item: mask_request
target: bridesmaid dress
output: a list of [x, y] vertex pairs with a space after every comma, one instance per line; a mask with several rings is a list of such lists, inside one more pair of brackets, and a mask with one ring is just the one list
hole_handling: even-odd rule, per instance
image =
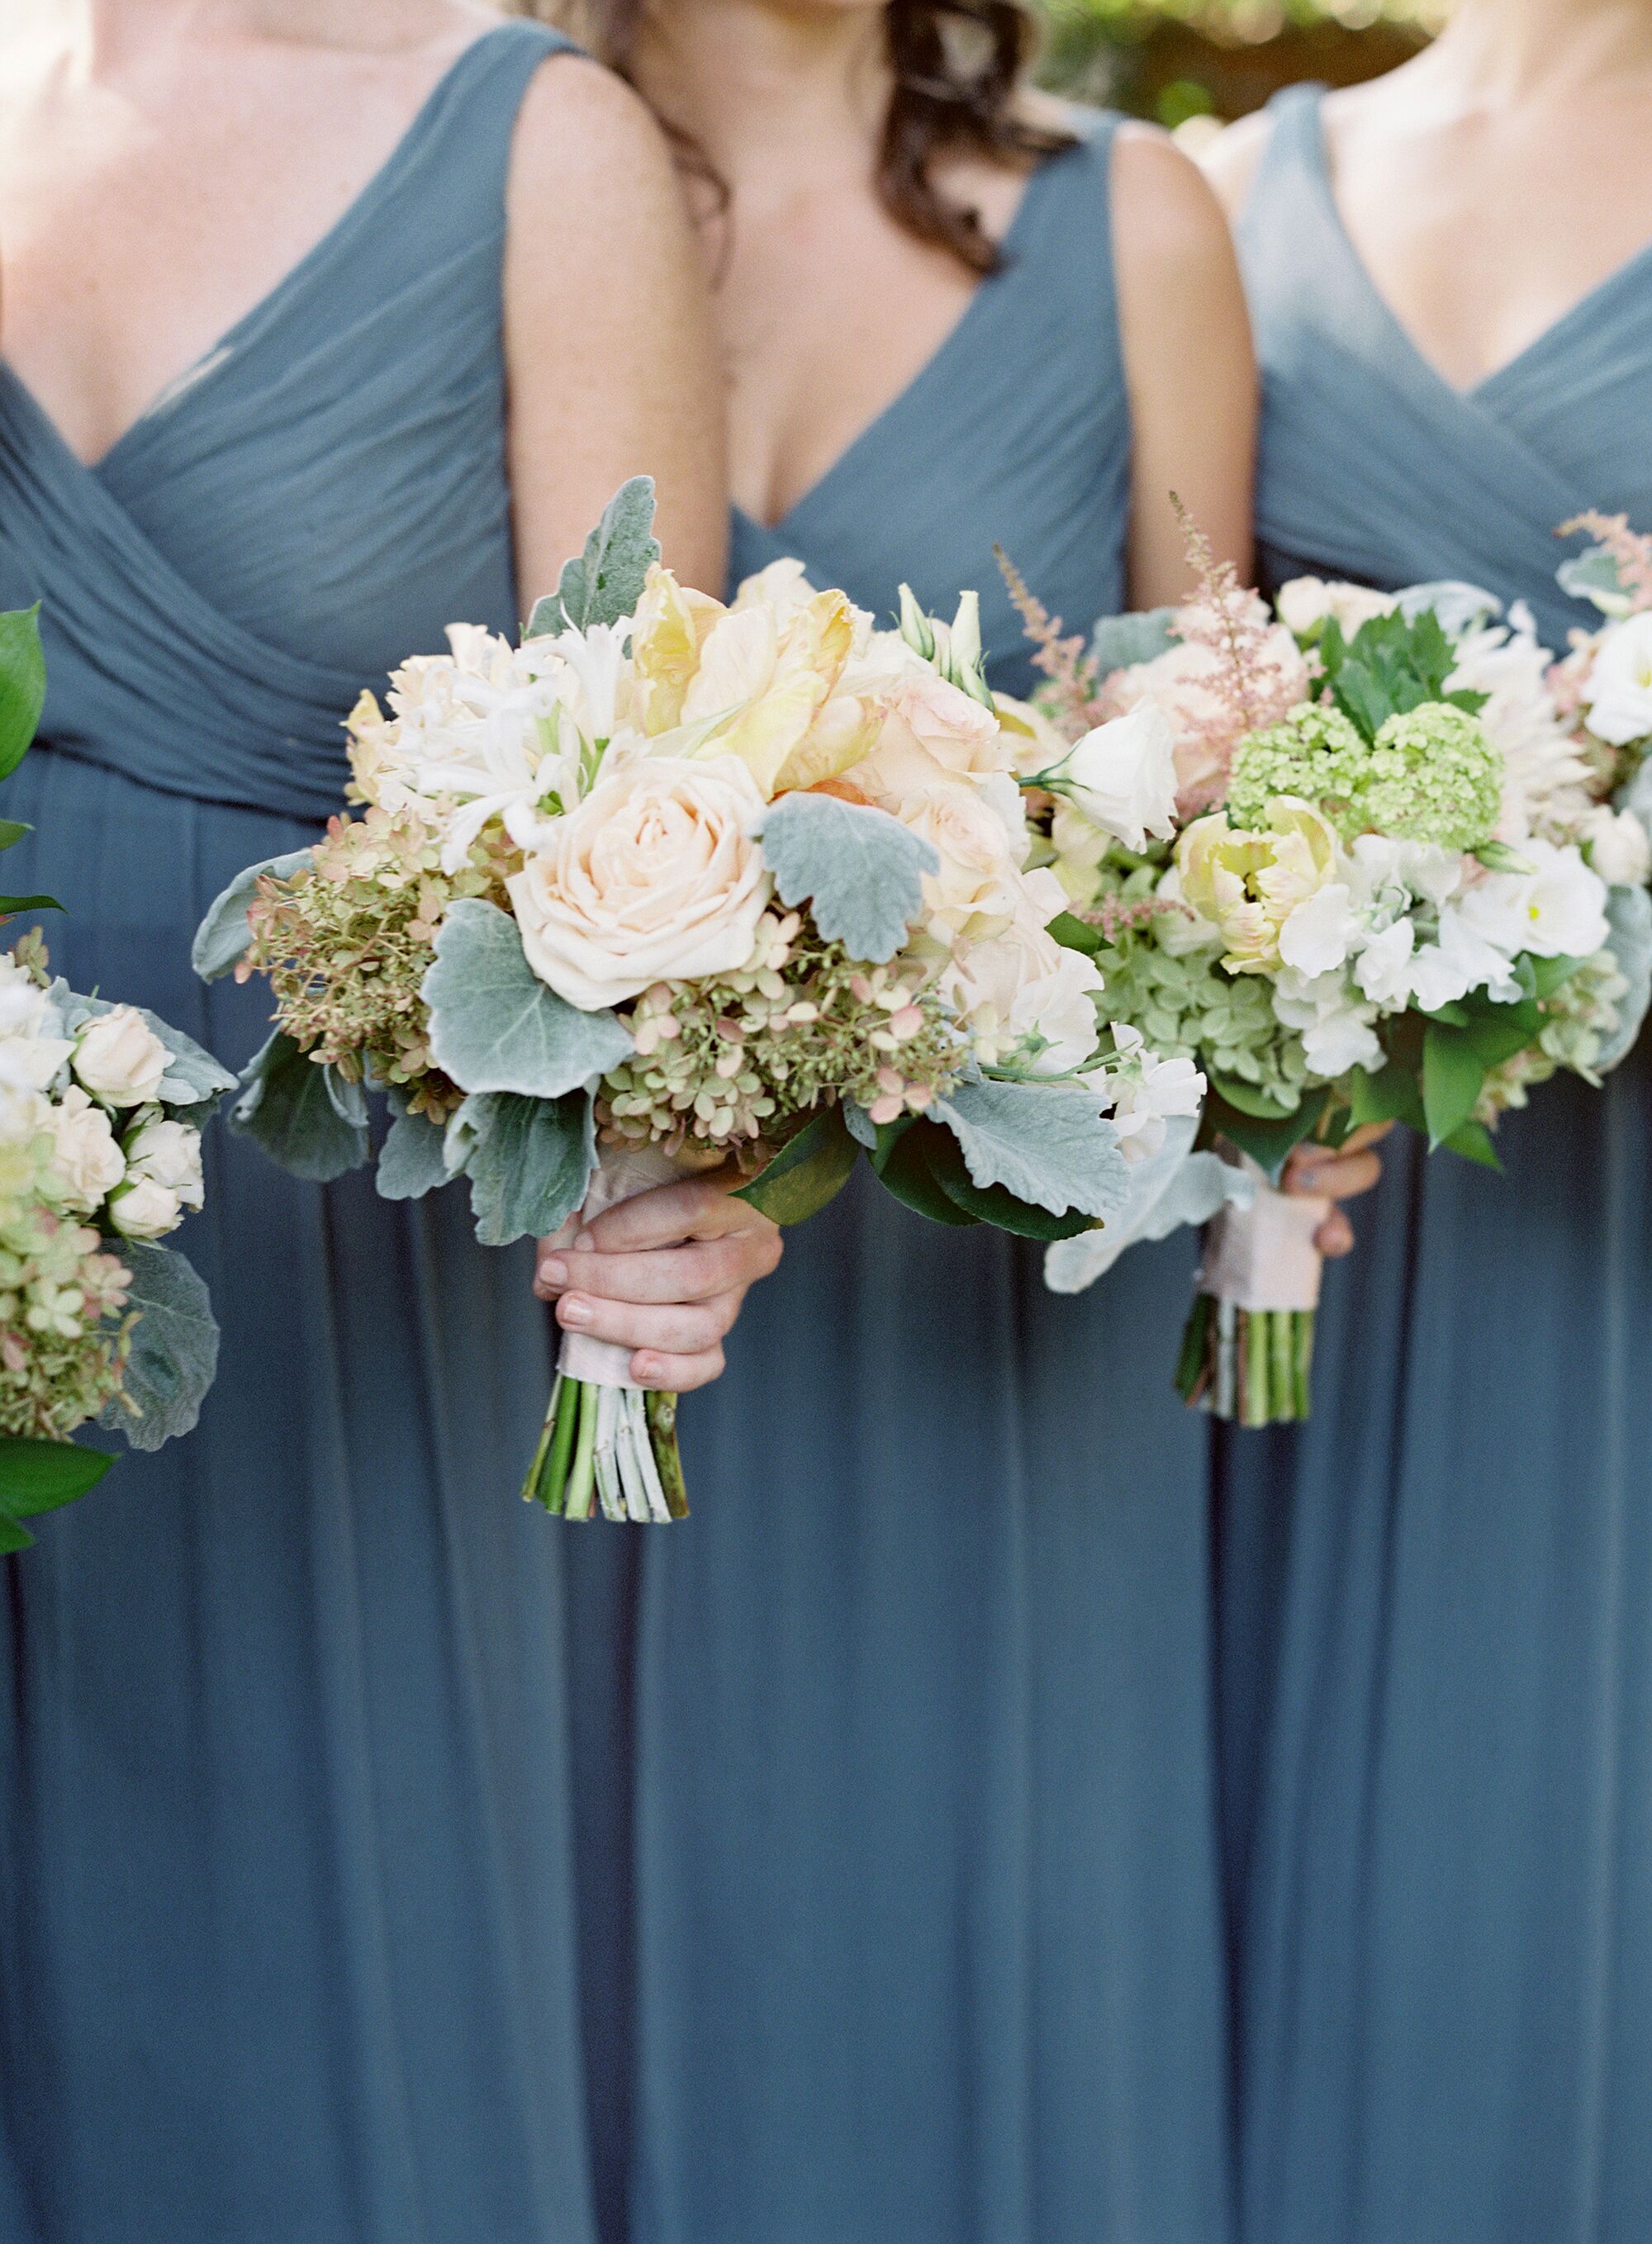
[[[589, 1929], [594, 2130], [606, 2235], [650, 2244], [1218, 2244], [1228, 2237], [1223, 1981], [1209, 1694], [1208, 1430], [1171, 1393], [1170, 1372], [1190, 1281], [1189, 1242], [1140, 1250], [1087, 1296], [1047, 1295], [1036, 1249], [913, 1217], [863, 1179], [789, 1241], [729, 1342], [729, 1371], [685, 1410], [694, 1517], [680, 1531], [583, 1535], [571, 1555], [583, 1924]], [[1108, 193], [1112, 121], [1031, 178], [1006, 254], [930, 363], [774, 531], [736, 521], [737, 576], [788, 553], [886, 618], [904, 578], [938, 613], [978, 585], [993, 682], [1025, 695], [1034, 677], [992, 551], [999, 540], [1044, 599], [1076, 625], [1123, 604], [1130, 437], [1114, 297]]]
[[[286, 1178], [247, 1142], [213, 1132], [207, 1212], [185, 1234], [224, 1328], [220, 1380], [192, 1438], [123, 1463], [97, 1497], [43, 1523], [38, 1547], [10, 1562], [0, 1630], [0, 2232], [9, 2244], [577, 2244], [592, 2234], [572, 1908], [559, 1533], [516, 1498], [545, 1387], [549, 1348], [526, 1255], [477, 1248], [462, 1199], [390, 1206], [361, 1174], [323, 1190]], [[342, 800], [342, 722], [361, 687], [458, 616], [509, 631], [518, 615], [504, 467], [500, 272], [508, 150], [522, 91], [560, 39], [523, 24], [483, 35], [448, 73], [383, 172], [283, 282], [91, 470], [79, 463], [15, 375], [0, 364], [0, 607], [42, 599], [51, 686], [41, 743], [6, 791], [5, 813], [34, 821], [28, 879], [71, 907], [48, 933], [71, 978], [149, 1004], [238, 1065], [263, 1037], [267, 996], [193, 978], [190, 939], [201, 910], [240, 867], [303, 843]]]
[[[1652, 1388], [1644, 1373], [1652, 1333], [1652, 1078], [1642, 1050], [1600, 1092], [1556, 1080], [1499, 1131], [1505, 1177], [1391, 1139], [1380, 1193], [1362, 1206], [1358, 1251], [1330, 1277], [1308, 1428], [1229, 1442], [1218, 1513], [1231, 1883], [1238, 1923], [1243, 2235], [1256, 2244], [1644, 2244], [1652, 2227]], [[1239, 233], [1266, 382], [1259, 534], [1272, 582], [1308, 569], [1388, 586], [1450, 576], [1529, 602], [1550, 645], [1594, 618], [1557, 590], [1555, 526], [1586, 504], [1652, 519], [1652, 248], [1629, 262], [1491, 378], [1463, 393], [1430, 368], [1378, 294], [1336, 213], [1316, 91], [1286, 96]]]

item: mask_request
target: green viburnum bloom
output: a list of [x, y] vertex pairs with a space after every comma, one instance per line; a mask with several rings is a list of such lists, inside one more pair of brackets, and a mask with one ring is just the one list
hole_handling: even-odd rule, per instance
[[1413, 840], [1455, 850], [1471, 850], [1493, 839], [1500, 808], [1504, 760], [1476, 717], [1447, 703], [1430, 703], [1389, 719], [1380, 729], [1352, 807], [1361, 814], [1360, 826], [1391, 838]]
[[1238, 747], [1233, 759], [1227, 808], [1231, 823], [1248, 829], [1265, 825], [1269, 801], [1283, 796], [1297, 798], [1320, 807], [1345, 842], [1367, 828], [1368, 821], [1352, 814], [1352, 800], [1369, 766], [1372, 751], [1347, 717], [1332, 706], [1305, 702], [1277, 724], [1249, 735]]

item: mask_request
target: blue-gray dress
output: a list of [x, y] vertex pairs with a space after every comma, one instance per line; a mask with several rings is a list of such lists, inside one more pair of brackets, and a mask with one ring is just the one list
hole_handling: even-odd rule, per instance
[[[590, 1921], [594, 2098], [608, 2235], [646, 2244], [1219, 2244], [1227, 2237], [1222, 1975], [1208, 1697], [1207, 1428], [1173, 1397], [1169, 1378], [1190, 1278], [1188, 1242], [1137, 1252], [1105, 1286], [1074, 1301], [1044, 1293], [1038, 1251], [912, 1217], [865, 1179], [789, 1240], [780, 1273], [750, 1296], [723, 1381], [686, 1409], [694, 1517], [672, 1531], [582, 1530], [569, 1567], [578, 1663], [582, 1922]], [[736, 524], [737, 573], [789, 553], [885, 618], [905, 578], [928, 607], [950, 615], [960, 585], [979, 586], [994, 681], [1025, 693], [1033, 676], [992, 553], [999, 539], [1042, 597], [1076, 626], [1121, 604], [1130, 448], [1109, 252], [1109, 123], [1031, 179], [1000, 276], [988, 280], [930, 365], [773, 532]]]
[[[1381, 1193], [1358, 1211], [1359, 1250], [1330, 1277], [1315, 1369], [1316, 1418], [1299, 1436], [1231, 1436], [1221, 1524], [1231, 1878], [1239, 1913], [1244, 2235], [1250, 2244], [1642, 2244], [1652, 2232], [1652, 1078], [1642, 1053], [1597, 1094], [1573, 1079], [1548, 1085], [1498, 1133], [1505, 1178], [1391, 1140]], [[1335, 212], [1314, 91], [1285, 97], [1240, 233], [1267, 387], [1259, 531], [1275, 581], [1307, 568], [1382, 585], [1455, 576], [1531, 603], [1551, 644], [1592, 618], [1555, 589], [1558, 523], [1587, 504], [1622, 510], [1652, 528], [1652, 250], [1624, 267], [1504, 368], [1465, 395], [1431, 369], [1377, 294]]]
[[[576, 2244], [591, 2234], [572, 1921], [559, 1531], [517, 1500], [546, 1377], [547, 1337], [525, 1257], [477, 1248], [461, 1200], [393, 1208], [360, 1176], [323, 1191], [288, 1179], [247, 1144], [216, 1135], [207, 1211], [185, 1234], [223, 1321], [221, 1373], [196, 1435], [154, 1457], [127, 1458], [95, 1498], [43, 1523], [37, 1548], [8, 1562], [0, 1631], [0, 2232], [12, 2244]], [[342, 801], [342, 720], [362, 686], [459, 616], [508, 631], [518, 615], [503, 439], [500, 270], [509, 138], [528, 78], [560, 41], [522, 24], [483, 37], [448, 74], [386, 167], [309, 256], [91, 471], [79, 465], [14, 374], [0, 366], [0, 607], [41, 598], [51, 683], [42, 743], [5, 792], [5, 814], [34, 821], [27, 881], [66, 900], [50, 940], [75, 983], [149, 1004], [237, 1064], [262, 1038], [267, 995], [194, 982], [189, 941], [203, 907], [245, 863], [299, 845]]]

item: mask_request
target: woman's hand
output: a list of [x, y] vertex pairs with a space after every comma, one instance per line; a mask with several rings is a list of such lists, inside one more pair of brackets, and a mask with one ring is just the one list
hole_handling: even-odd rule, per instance
[[[1382, 1174], [1380, 1159], [1372, 1149], [1393, 1125], [1385, 1123], [1357, 1128], [1339, 1148], [1310, 1144], [1299, 1146], [1287, 1160], [1283, 1188], [1301, 1197], [1323, 1196], [1338, 1203], [1361, 1195], [1374, 1187]], [[1314, 1236], [1321, 1255], [1337, 1260], [1351, 1252], [1355, 1242], [1352, 1226], [1341, 1205], [1332, 1206]]]
[[544, 1300], [555, 1301], [559, 1326], [633, 1349], [629, 1375], [639, 1386], [685, 1393], [715, 1380], [724, 1369], [723, 1340], [735, 1324], [749, 1285], [775, 1270], [782, 1253], [781, 1232], [768, 1218], [729, 1194], [741, 1179], [731, 1170], [644, 1191], [602, 1213], [565, 1247], [542, 1240], [535, 1292]]

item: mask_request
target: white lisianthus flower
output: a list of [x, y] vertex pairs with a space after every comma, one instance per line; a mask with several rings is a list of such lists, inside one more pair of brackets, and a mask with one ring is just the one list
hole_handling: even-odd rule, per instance
[[69, 1086], [59, 1104], [49, 1110], [49, 1124], [54, 1141], [51, 1164], [66, 1207], [74, 1213], [91, 1216], [99, 1211], [111, 1193], [122, 1184], [127, 1167], [107, 1113], [78, 1085]]
[[1639, 816], [1631, 809], [1615, 812], [1607, 804], [1596, 804], [1581, 821], [1579, 839], [1587, 846], [1590, 864], [1609, 886], [1642, 887], [1652, 876], [1652, 843]]
[[91, 1019], [81, 1031], [73, 1051], [72, 1070], [79, 1083], [107, 1105], [122, 1108], [148, 1104], [155, 1098], [171, 1058], [166, 1045], [133, 1006], [121, 1005]]
[[1106, 1066], [1084, 1078], [1106, 1099], [1124, 1159], [1132, 1165], [1153, 1159], [1163, 1149], [1170, 1119], [1198, 1116], [1208, 1088], [1206, 1078], [1187, 1057], [1162, 1058], [1147, 1048], [1141, 1031], [1128, 1024], [1118, 1024], [1112, 1030], [1115, 1052]]
[[1377, 1007], [1360, 999], [1341, 971], [1310, 977], [1287, 967], [1276, 977], [1272, 989], [1273, 1009], [1280, 1022], [1300, 1033], [1308, 1065], [1323, 1078], [1332, 1081], [1357, 1065], [1375, 1071], [1385, 1065], [1385, 1053], [1373, 1029]]
[[1535, 840], [1527, 843], [1524, 853], [1534, 868], [1527, 874], [1489, 874], [1466, 891], [1459, 909], [1467, 929], [1511, 958], [1525, 952], [1540, 956], [1589, 957], [1607, 945], [1610, 931], [1605, 913], [1606, 884], [1574, 849]]
[[1652, 611], [1634, 614], [1603, 632], [1583, 693], [1590, 729], [1600, 740], [1614, 747], [1623, 747], [1652, 736]]
[[1175, 737], [1169, 718], [1150, 696], [1138, 702], [1128, 713], [1094, 728], [1074, 746], [1050, 781], [1096, 825], [1130, 851], [1142, 851], [1150, 835], [1166, 841], [1175, 838], [1178, 780], [1175, 760]]
[[133, 1179], [146, 1179], [175, 1193], [182, 1206], [198, 1211], [203, 1205], [204, 1187], [200, 1132], [185, 1123], [163, 1118], [145, 1122], [128, 1135], [124, 1146], [128, 1176]]
[[1351, 638], [1367, 620], [1392, 612], [1398, 604], [1397, 597], [1351, 583], [1305, 577], [1289, 581], [1279, 589], [1275, 605], [1281, 619], [1294, 634], [1304, 636], [1330, 618], [1336, 619], [1346, 637]]
[[749, 959], [772, 887], [759, 844], [751, 837], [765, 801], [747, 764], [734, 756], [699, 761], [658, 756], [632, 763], [599, 783], [576, 809], [545, 829], [545, 842], [507, 883], [529, 963], [546, 985], [582, 1010], [603, 1010], [638, 995], [653, 983], [737, 970]]
[[182, 1220], [182, 1206], [179, 1195], [150, 1178], [129, 1181], [117, 1189], [110, 1199], [108, 1219], [112, 1230], [134, 1240], [154, 1240], [176, 1229]]

